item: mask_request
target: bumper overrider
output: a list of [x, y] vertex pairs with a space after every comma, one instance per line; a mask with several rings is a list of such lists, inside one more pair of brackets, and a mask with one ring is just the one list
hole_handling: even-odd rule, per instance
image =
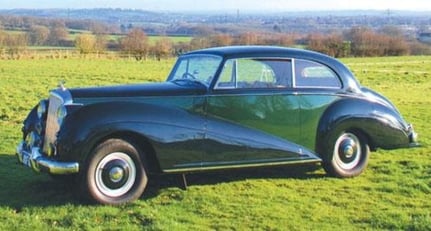
[[79, 169], [79, 162], [60, 162], [44, 156], [41, 152], [40, 147], [35, 147], [27, 148], [26, 142], [22, 141], [17, 147], [16, 154], [19, 162], [31, 168], [37, 172], [46, 172], [52, 174], [58, 175], [71, 174], [78, 173]]
[[409, 147], [419, 147], [420, 145], [418, 141], [418, 134], [415, 132], [412, 124], [410, 124], [408, 126], [409, 142], [409, 144], [410, 142]]

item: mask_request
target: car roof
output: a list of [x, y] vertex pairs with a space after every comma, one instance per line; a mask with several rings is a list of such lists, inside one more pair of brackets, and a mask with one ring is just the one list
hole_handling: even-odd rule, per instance
[[237, 57], [252, 57], [254, 56], [261, 57], [265, 56], [270, 57], [282, 57], [305, 56], [309, 57], [312, 56], [318, 56], [321, 58], [328, 56], [315, 52], [307, 50], [301, 49], [284, 47], [276, 46], [251, 46], [245, 45], [247, 46], [233, 46], [217, 47], [202, 49], [190, 52], [185, 55], [194, 54], [210, 54], [222, 56], [226, 58]]
[[208, 48], [192, 51], [185, 54], [182, 56], [195, 55], [215, 55], [223, 57], [224, 59], [239, 58], [251, 58], [255, 57], [274, 58], [289, 58], [310, 60], [324, 64], [332, 68], [339, 75], [343, 82], [344, 88], [356, 91], [360, 86], [358, 82], [349, 69], [337, 59], [321, 53], [303, 49], [283, 47], [279, 46], [265, 46], [245, 45], [243, 46], [229, 46]]

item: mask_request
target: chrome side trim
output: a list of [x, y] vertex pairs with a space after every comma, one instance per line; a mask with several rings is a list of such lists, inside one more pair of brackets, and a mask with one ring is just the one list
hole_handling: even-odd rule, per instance
[[291, 160], [289, 161], [271, 162], [256, 163], [242, 164], [220, 165], [216, 166], [207, 166], [182, 168], [174, 169], [166, 169], [162, 170], [163, 172], [168, 173], [177, 173], [192, 172], [196, 172], [212, 170], [238, 169], [247, 168], [263, 167], [276, 166], [280, 166], [297, 164], [316, 163], [320, 163], [322, 159], [306, 159], [302, 160]]
[[44, 157], [40, 151], [40, 148], [36, 147], [32, 147], [31, 152], [25, 150], [25, 143], [23, 140], [17, 147], [16, 154], [19, 162], [31, 168], [37, 172], [46, 172], [57, 175], [72, 174], [79, 172], [79, 162], [61, 162], [53, 160], [49, 158]]

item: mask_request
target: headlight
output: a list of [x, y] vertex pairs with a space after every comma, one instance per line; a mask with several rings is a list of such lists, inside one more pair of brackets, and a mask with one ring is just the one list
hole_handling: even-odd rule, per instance
[[57, 120], [59, 125], [61, 125], [64, 119], [67, 115], [67, 111], [65, 106], [63, 105], [59, 107], [57, 111]]
[[39, 119], [42, 119], [45, 114], [46, 114], [47, 110], [48, 104], [46, 100], [41, 100], [43, 101], [40, 101], [38, 106], [37, 109], [37, 115]]
[[31, 132], [28, 134], [27, 135], [25, 139], [25, 142], [27, 146], [28, 149], [31, 149], [33, 147], [38, 147], [40, 144], [40, 138], [35, 132]]

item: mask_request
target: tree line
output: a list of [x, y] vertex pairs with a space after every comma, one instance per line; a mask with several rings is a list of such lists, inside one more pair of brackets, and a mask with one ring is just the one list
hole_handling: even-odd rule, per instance
[[120, 40], [120, 47], [122, 51], [128, 54], [134, 55], [137, 60], [144, 59], [151, 54], [159, 58], [177, 55], [192, 50], [211, 47], [234, 45], [273, 45], [289, 47], [294, 46], [300, 46], [310, 50], [321, 52], [337, 58], [342, 57], [361, 57], [384, 56], [423, 55], [431, 55], [431, 47], [414, 39], [407, 39], [403, 33], [395, 27], [388, 27], [384, 28], [380, 31], [375, 31], [366, 27], [354, 27], [344, 32], [334, 32], [327, 34], [312, 33], [304, 36], [296, 33], [287, 34], [283, 33], [270, 33], [248, 32], [235, 35], [223, 34], [217, 34], [195, 37], [188, 43], [181, 42], [175, 44], [166, 37], [157, 41], [153, 46], [148, 46], [148, 38], [143, 30], [135, 28]]
[[82, 54], [102, 54], [108, 51], [117, 51], [121, 54], [131, 56], [139, 60], [144, 60], [149, 57], [160, 59], [177, 55], [192, 50], [217, 46], [240, 45], [261, 45], [298, 46], [308, 49], [318, 51], [336, 57], [377, 56], [424, 55], [431, 55], [431, 47], [416, 40], [415, 36], [408, 36], [397, 27], [391, 26], [384, 27], [377, 31], [367, 27], [358, 26], [342, 31], [334, 31], [327, 33], [310, 33], [305, 35], [297, 33], [283, 33], [279, 31], [268, 32], [256, 31], [240, 32], [236, 34], [228, 33], [217, 33], [208, 29], [206, 33], [200, 33], [187, 42], [175, 42], [168, 37], [162, 36], [154, 42], [150, 42], [144, 28], [129, 27], [126, 34], [122, 34], [105, 24], [92, 21], [72, 20], [67, 21], [61, 20], [54, 20], [20, 17], [10, 17], [5, 20], [0, 20], [0, 56], [8, 55], [13, 58], [17, 56], [29, 46], [49, 46], [74, 47]]

